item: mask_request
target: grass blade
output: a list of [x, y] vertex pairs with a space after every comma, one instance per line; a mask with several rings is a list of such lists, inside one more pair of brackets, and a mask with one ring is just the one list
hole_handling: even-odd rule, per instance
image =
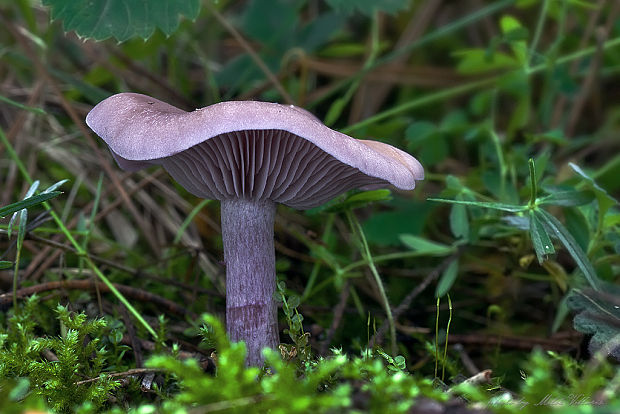
[[573, 237], [557, 218], [556, 218], [549, 213], [542, 209], [537, 209], [532, 211], [543, 225], [547, 227], [560, 241], [568, 251], [575, 261], [580, 270], [581, 270], [592, 288], [596, 290], [600, 289], [600, 284], [596, 272], [587, 256]]
[[504, 211], [511, 212], [521, 212], [527, 210], [527, 206], [522, 206], [510, 204], [493, 202], [465, 201], [467, 200], [455, 200], [435, 198], [428, 198], [427, 201], [441, 202], [455, 204], [465, 205], [484, 208]]
[[5, 217], [11, 214], [26, 208], [29, 208], [42, 203], [55, 197], [63, 193], [59, 191], [53, 191], [48, 193], [44, 193], [34, 196], [25, 198], [22, 200], [17, 202], [0, 208], [0, 217]]

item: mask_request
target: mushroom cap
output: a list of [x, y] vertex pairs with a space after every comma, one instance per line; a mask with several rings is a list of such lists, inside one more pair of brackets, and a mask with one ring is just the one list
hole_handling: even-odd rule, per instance
[[381, 142], [356, 139], [328, 128], [309, 112], [296, 106], [254, 101], [235, 101], [223, 102], [188, 112], [148, 96], [134, 93], [121, 93], [107, 98], [92, 109], [85, 120], [88, 126], [106, 142], [120, 167], [126, 170], [135, 171], [154, 164], [163, 166], [179, 183], [196, 196], [213, 199], [242, 198], [268, 199], [302, 209], [315, 207], [343, 192], [355, 188], [368, 189], [391, 186], [410, 191], [424, 176], [423, 168], [415, 158], [404, 152]]

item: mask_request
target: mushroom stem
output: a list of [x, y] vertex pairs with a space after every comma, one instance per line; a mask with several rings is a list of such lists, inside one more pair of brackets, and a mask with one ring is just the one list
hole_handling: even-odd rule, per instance
[[221, 201], [221, 220], [225, 263], [226, 267], [226, 318], [227, 332], [231, 341], [244, 341], [247, 349], [246, 366], [261, 366], [263, 362], [262, 349], [266, 347], [276, 349], [279, 343], [277, 323], [277, 311], [274, 296], [276, 285], [274, 239], [274, 223], [276, 204], [269, 200], [226, 199]]

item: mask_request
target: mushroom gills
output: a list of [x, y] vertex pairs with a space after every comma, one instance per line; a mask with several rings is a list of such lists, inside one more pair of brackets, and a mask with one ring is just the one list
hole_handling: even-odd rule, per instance
[[355, 188], [375, 188], [389, 185], [388, 181], [366, 175], [357, 169], [341, 162], [309, 141], [283, 130], [245, 130], [216, 136], [177, 154], [157, 160], [170, 174], [178, 182], [193, 194], [201, 198], [218, 199], [222, 200], [236, 198], [255, 200], [270, 200], [299, 209], [306, 209], [319, 206], [345, 191]]

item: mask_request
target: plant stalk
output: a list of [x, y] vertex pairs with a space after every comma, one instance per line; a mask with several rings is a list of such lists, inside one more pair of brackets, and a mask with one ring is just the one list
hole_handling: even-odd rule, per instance
[[267, 200], [255, 200], [233, 199], [221, 201], [221, 221], [226, 273], [226, 318], [227, 332], [232, 342], [244, 341], [247, 349], [246, 366], [262, 366], [263, 362], [262, 349], [266, 347], [276, 349], [279, 343], [277, 323], [277, 310], [274, 296], [276, 285], [274, 237], [274, 222], [276, 207], [274, 202]]

